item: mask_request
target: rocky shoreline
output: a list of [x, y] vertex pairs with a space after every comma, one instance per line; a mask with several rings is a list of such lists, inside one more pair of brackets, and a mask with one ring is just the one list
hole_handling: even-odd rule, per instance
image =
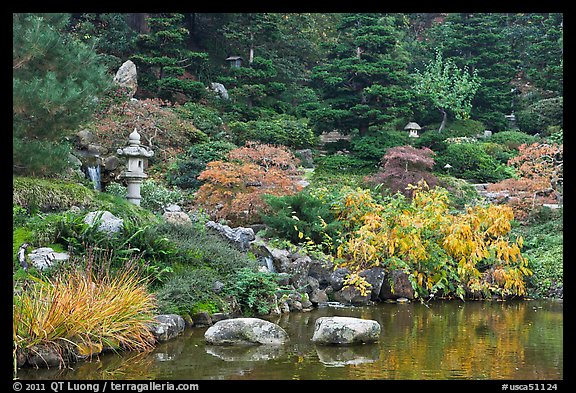
[[[291, 312], [307, 312], [319, 307], [330, 305], [353, 306], [368, 306], [383, 302], [409, 302], [414, 300], [414, 290], [406, 273], [400, 270], [387, 272], [381, 267], [375, 267], [358, 273], [372, 286], [370, 292], [363, 294], [357, 287], [344, 285], [345, 279], [350, 270], [343, 268], [335, 269], [329, 260], [315, 259], [302, 253], [271, 247], [261, 239], [256, 239], [253, 228], [232, 228], [209, 221], [205, 227], [218, 233], [243, 252], [252, 252], [260, 262], [260, 270], [278, 273], [280, 291], [275, 295], [274, 306], [270, 315], [278, 315]], [[17, 353], [17, 367], [61, 367], [69, 363], [88, 360], [103, 353], [119, 350], [119, 348], [105, 348], [101, 344], [69, 343], [66, 347], [41, 344]], [[188, 327], [213, 327], [221, 321], [247, 319], [240, 315], [219, 312], [211, 314], [206, 312], [199, 312], [192, 315], [163, 314], [155, 317], [155, 322], [149, 326], [156, 344], [177, 338]], [[236, 325], [231, 323], [234, 329], [238, 330]], [[255, 320], [264, 321], [258, 318], [250, 318]]]

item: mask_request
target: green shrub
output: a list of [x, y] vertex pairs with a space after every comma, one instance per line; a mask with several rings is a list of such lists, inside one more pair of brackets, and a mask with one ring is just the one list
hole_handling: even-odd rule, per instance
[[159, 312], [168, 314], [173, 313], [180, 315], [189, 314], [199, 311], [205, 311], [209, 304], [212, 312], [221, 311], [228, 311], [226, 303], [223, 298], [214, 292], [213, 285], [219, 278], [214, 271], [208, 268], [201, 268], [197, 269], [189, 269], [183, 270], [168, 279], [162, 287], [155, 292]]
[[270, 213], [262, 216], [262, 220], [270, 229], [273, 235], [287, 239], [294, 244], [298, 244], [311, 240], [316, 244], [321, 244], [326, 238], [326, 234], [330, 237], [336, 236], [339, 227], [331, 210], [331, 205], [325, 200], [318, 197], [319, 196], [309, 190], [305, 190], [296, 194], [287, 196], [279, 197], [268, 195], [264, 198], [270, 207]]
[[448, 190], [448, 197], [450, 201], [450, 205], [459, 210], [464, 210], [466, 206], [470, 206], [477, 205], [482, 199], [475, 187], [466, 181], [452, 176], [444, 175], [438, 175], [438, 180], [439, 186]]
[[269, 119], [263, 120], [254, 120], [246, 122], [235, 121], [229, 123], [230, 131], [233, 136], [235, 143], [240, 145], [247, 141], [257, 141], [269, 144], [278, 144], [298, 149], [315, 146], [318, 142], [317, 138], [305, 119], [298, 119], [289, 115], [277, 115]]
[[515, 155], [513, 150], [502, 144], [491, 142], [479, 142], [480, 146], [484, 149], [485, 152], [496, 160], [501, 164], [506, 165], [509, 159]]
[[185, 226], [176, 226], [166, 223], [162, 223], [155, 227], [157, 236], [166, 237], [173, 244], [177, 251], [175, 255], [171, 257], [174, 262], [185, 266], [198, 268], [201, 267], [208, 267], [216, 272], [220, 276], [224, 277], [244, 267], [257, 267], [257, 261], [236, 249], [220, 236], [206, 231], [201, 227], [197, 225]]
[[345, 155], [341, 154], [339, 155], [332, 155], [321, 157], [317, 159], [317, 166], [314, 172], [324, 172], [341, 173], [352, 172], [365, 174], [377, 168], [373, 162], [354, 157], [350, 155]]
[[522, 110], [517, 113], [517, 123], [521, 131], [531, 134], [540, 133], [544, 133], [549, 126], [558, 126], [563, 127], [563, 97], [555, 97], [540, 100], [531, 105], [526, 109]]
[[532, 135], [527, 134], [523, 132], [517, 131], [502, 131], [500, 132], [494, 133], [490, 139], [491, 142], [503, 145], [507, 148], [511, 150], [517, 150], [520, 145], [526, 143], [531, 144], [537, 141], [537, 138]]
[[[182, 202], [184, 198], [183, 192], [175, 187], [169, 188], [152, 179], [146, 179], [141, 186], [141, 207], [157, 213], [162, 213], [164, 208], [171, 204], [177, 204]], [[123, 198], [127, 196], [127, 188], [115, 182], [111, 182], [106, 189], [108, 193]]]
[[[464, 179], [479, 182], [487, 182], [494, 183], [514, 175], [513, 171], [509, 168], [501, 164], [492, 157], [486, 153], [486, 152], [479, 143], [464, 143], [460, 144], [449, 144], [445, 152], [439, 154], [436, 158], [436, 170]], [[452, 167], [444, 168], [448, 163]]]
[[275, 293], [278, 289], [278, 285], [276, 279], [277, 275], [273, 273], [261, 272], [246, 268], [239, 270], [235, 275], [234, 279], [225, 289], [226, 294], [235, 298], [240, 308], [241, 312], [245, 315], [249, 315], [268, 314], [275, 305]]
[[550, 295], [550, 291], [559, 285], [563, 283], [563, 264], [564, 260], [563, 255], [564, 246], [563, 235], [563, 214], [562, 209], [557, 210], [553, 210], [546, 208], [540, 208], [536, 213], [534, 217], [535, 221], [529, 225], [517, 226], [514, 230], [516, 234], [523, 236], [524, 240], [523, 254], [528, 257], [533, 274], [529, 279], [530, 291], [531, 296], [538, 297], [546, 297]]
[[483, 133], [486, 128], [485, 124], [480, 121], [470, 119], [464, 120], [456, 119], [453, 121], [448, 123], [444, 131], [449, 134], [453, 137], [460, 136], [475, 136]]
[[389, 148], [397, 146], [403, 146], [408, 144], [411, 142], [407, 132], [397, 131], [378, 131], [362, 137], [354, 137], [351, 141], [351, 151], [356, 158], [377, 163], [386, 153]]
[[175, 112], [179, 114], [182, 118], [191, 120], [194, 126], [206, 134], [214, 136], [222, 132], [224, 123], [218, 112], [210, 107], [194, 102], [188, 101], [184, 105], [174, 108]]

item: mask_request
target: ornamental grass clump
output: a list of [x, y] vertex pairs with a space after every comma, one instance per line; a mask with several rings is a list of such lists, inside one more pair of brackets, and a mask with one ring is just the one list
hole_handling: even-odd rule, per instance
[[145, 279], [135, 273], [133, 268], [124, 268], [112, 274], [95, 274], [91, 268], [84, 270], [74, 268], [63, 272], [49, 279], [31, 278], [22, 289], [16, 290], [13, 299], [13, 344], [15, 364], [18, 352], [34, 351], [34, 346], [43, 345], [55, 348], [64, 360], [70, 350], [82, 354], [90, 347], [89, 354], [98, 353], [104, 348], [135, 350], [140, 351], [150, 349], [155, 341], [147, 325], [154, 321], [155, 299], [147, 290]]

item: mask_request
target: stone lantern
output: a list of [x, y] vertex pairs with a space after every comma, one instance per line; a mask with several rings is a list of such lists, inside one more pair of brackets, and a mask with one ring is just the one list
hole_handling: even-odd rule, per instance
[[413, 122], [409, 122], [404, 128], [404, 129], [409, 131], [409, 137], [415, 137], [415, 138], [419, 137], [418, 132], [418, 130], [421, 130], [421, 128], [417, 123]]
[[117, 150], [118, 155], [127, 157], [127, 169], [119, 176], [127, 181], [127, 200], [134, 204], [140, 205], [141, 196], [140, 191], [141, 185], [143, 181], [147, 176], [144, 172], [144, 167], [146, 160], [154, 155], [154, 152], [148, 148], [140, 144], [140, 135], [135, 129], [129, 136], [129, 146]]

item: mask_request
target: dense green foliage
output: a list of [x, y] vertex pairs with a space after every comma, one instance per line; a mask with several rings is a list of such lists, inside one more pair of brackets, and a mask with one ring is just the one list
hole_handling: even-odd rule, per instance
[[68, 159], [69, 146], [64, 137], [92, 115], [96, 104], [95, 98], [110, 84], [106, 81], [105, 69], [99, 62], [97, 54], [89, 47], [66, 32], [69, 22], [69, 16], [65, 14], [14, 14], [13, 15], [13, 172], [23, 174], [50, 175], [61, 173], [69, 166]]

